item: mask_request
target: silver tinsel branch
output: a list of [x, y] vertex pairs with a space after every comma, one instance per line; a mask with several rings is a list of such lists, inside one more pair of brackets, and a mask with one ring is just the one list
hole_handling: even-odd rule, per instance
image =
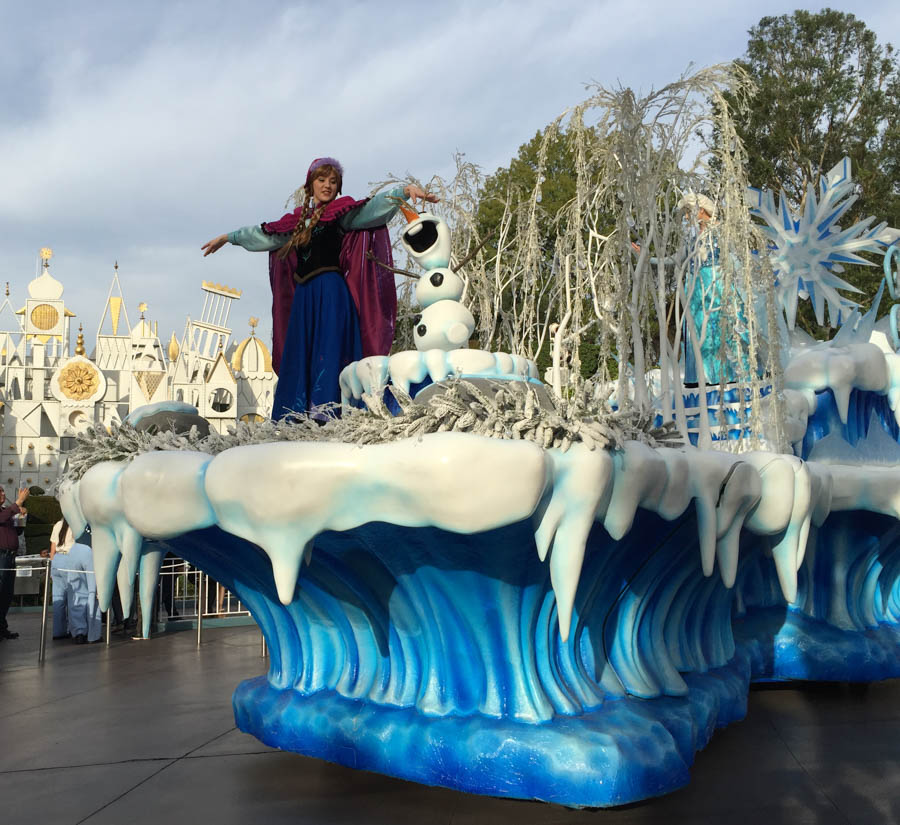
[[596, 400], [592, 388], [561, 401], [539, 392], [527, 382], [491, 382], [481, 386], [456, 377], [441, 384], [443, 391], [431, 397], [428, 403], [418, 403], [398, 387], [389, 388], [402, 411], [396, 416], [386, 407], [381, 394], [364, 396], [368, 410], [347, 410], [342, 418], [329, 417], [323, 422], [299, 413], [282, 420], [253, 423], [240, 422], [225, 435], [213, 432], [202, 438], [194, 427], [189, 433], [159, 432], [152, 434], [135, 430], [130, 424], [112, 425], [109, 430], [94, 426], [79, 434], [69, 456], [63, 480], [79, 480], [90, 467], [105, 461], [129, 461], [139, 455], [155, 451], [198, 451], [213, 455], [234, 447], [285, 441], [329, 441], [364, 445], [385, 443], [440, 432], [462, 432], [491, 438], [532, 441], [542, 447], [566, 450], [574, 443], [581, 443], [592, 449], [620, 449], [627, 440], [638, 440], [650, 446], [678, 446], [683, 441], [671, 422], [661, 427], [654, 427], [655, 414], [632, 409], [612, 412], [604, 400]]

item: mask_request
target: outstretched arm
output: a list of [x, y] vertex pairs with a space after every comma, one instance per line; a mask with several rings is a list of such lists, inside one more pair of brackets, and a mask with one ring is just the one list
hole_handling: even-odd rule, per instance
[[202, 246], [204, 257], [215, 252], [227, 243], [231, 243], [242, 247], [250, 251], [272, 251], [281, 248], [290, 238], [290, 233], [278, 234], [266, 234], [259, 225], [244, 227], [229, 233], [218, 236]]
[[214, 253], [228, 242], [228, 235], [220, 235], [204, 244], [201, 248], [204, 257]]
[[420, 200], [434, 203], [439, 200], [437, 196], [424, 190], [418, 186], [411, 184], [402, 188], [398, 187], [374, 196], [364, 205], [341, 218], [341, 225], [346, 230], [356, 230], [369, 229], [384, 225], [392, 218], [398, 208], [396, 200], [400, 198], [408, 198], [415, 204]]

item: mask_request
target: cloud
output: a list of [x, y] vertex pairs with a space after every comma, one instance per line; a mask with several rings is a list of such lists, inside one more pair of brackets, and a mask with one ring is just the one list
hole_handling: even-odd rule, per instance
[[[674, 79], [692, 62], [701, 66], [740, 55], [746, 43], [746, 29], [766, 13], [783, 13], [768, 1], [750, 10], [745, 4], [577, 2], [349, 3], [288, 3], [269, 1], [252, 4], [205, 2], [126, 5], [110, 2], [16, 4], [9, 6], [0, 37], [0, 164], [0, 274], [23, 299], [40, 245], [55, 247], [54, 274], [65, 283], [67, 303], [84, 318], [91, 336], [117, 259], [129, 306], [147, 300], [164, 336], [183, 328], [185, 314], [198, 312], [201, 279], [224, 281], [245, 291], [233, 317], [270, 316], [265, 257], [228, 248], [204, 260], [198, 247], [217, 233], [280, 215], [286, 197], [302, 180], [310, 158], [327, 153], [342, 158], [348, 170], [345, 192], [359, 194], [388, 173], [448, 174], [457, 149], [489, 172], [508, 161], [539, 128], [585, 96], [583, 84], [590, 81], [648, 89]], [[872, 4], [884, 24], [899, 22], [891, 6]]]

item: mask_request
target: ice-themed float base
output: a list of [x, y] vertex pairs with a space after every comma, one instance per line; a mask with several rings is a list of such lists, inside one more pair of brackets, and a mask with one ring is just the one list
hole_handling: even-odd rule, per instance
[[542, 799], [572, 806], [612, 806], [671, 791], [688, 781], [689, 764], [717, 728], [743, 718], [751, 679], [871, 679], [899, 676], [900, 546], [897, 524], [900, 468], [826, 465], [772, 453], [725, 454], [691, 448], [653, 448], [632, 440], [618, 450], [544, 450], [531, 443], [452, 433], [366, 446], [328, 442], [262, 444], [229, 449], [216, 455], [179, 451], [145, 453], [126, 463], [100, 462], [62, 494], [72, 524], [91, 523], [100, 598], [108, 601], [115, 581], [155, 567], [167, 549], [193, 562], [235, 593], [255, 616], [270, 646], [270, 673], [240, 685], [234, 699], [237, 724], [272, 745], [399, 777], [486, 794]]
[[537, 726], [480, 716], [428, 718], [413, 710], [377, 706], [328, 692], [305, 696], [272, 688], [264, 676], [241, 683], [233, 696], [237, 727], [270, 745], [358, 769], [365, 769], [412, 781], [486, 795], [540, 800], [574, 806], [613, 806], [670, 792], [686, 784], [695, 752], [706, 745], [714, 730], [745, 716], [749, 665], [745, 654], [731, 664], [700, 677], [689, 677], [690, 697], [659, 699], [650, 712], [644, 700], [626, 698], [604, 704], [599, 710]]
[[[647, 701], [625, 695], [610, 673], [606, 689], [597, 670], [605, 667], [603, 631], [615, 648], [615, 625], [626, 621], [632, 608], [620, 602], [621, 583], [657, 564], [661, 571], [689, 560], [697, 596], [682, 607], [688, 611], [712, 602], [726, 607], [729, 597], [720, 580], [703, 578], [694, 548], [658, 547], [654, 537], [674, 527], [647, 513], [625, 541], [613, 543], [599, 526], [592, 533], [583, 579], [595, 582], [577, 597], [571, 644], [560, 642], [547, 565], [539, 561], [528, 522], [475, 535], [377, 523], [347, 532], [320, 534], [291, 606], [279, 604], [267, 559], [252, 547], [214, 528], [164, 543], [250, 598], [272, 645], [272, 672], [240, 684], [233, 697], [237, 726], [272, 746], [410, 780], [485, 794], [594, 806], [621, 804], [672, 790], [688, 782], [688, 767], [716, 728], [744, 717], [750, 672], [748, 655], [734, 652], [726, 664], [686, 676], [686, 694]], [[697, 646], [694, 653], [718, 662], [727, 652], [728, 638], [718, 638], [695, 617], [694, 629], [685, 631], [685, 643]], [[675, 531], [697, 532], [692, 516]]]

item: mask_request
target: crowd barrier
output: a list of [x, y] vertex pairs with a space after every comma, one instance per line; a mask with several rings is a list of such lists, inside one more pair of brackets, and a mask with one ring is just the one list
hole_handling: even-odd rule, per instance
[[[182, 559], [166, 559], [161, 569], [157, 589], [157, 601], [159, 606], [165, 608], [168, 620], [196, 622], [196, 639], [198, 648], [202, 643], [204, 620], [249, 616], [249, 612], [232, 593], [213, 580], [209, 576]], [[43, 665], [46, 655], [47, 621], [50, 607], [51, 579], [49, 558], [36, 555], [18, 557], [15, 568], [0, 568], [0, 572], [14, 571], [18, 575], [40, 573], [44, 574], [41, 603], [40, 639], [38, 653], [38, 664]], [[110, 646], [113, 621], [112, 610], [103, 612], [105, 627], [105, 644]], [[56, 567], [56, 572], [95, 575], [93, 570], [72, 569]], [[261, 633], [261, 657], [268, 657], [268, 651], [264, 637]], [[215, 595], [210, 606], [211, 586]]]

